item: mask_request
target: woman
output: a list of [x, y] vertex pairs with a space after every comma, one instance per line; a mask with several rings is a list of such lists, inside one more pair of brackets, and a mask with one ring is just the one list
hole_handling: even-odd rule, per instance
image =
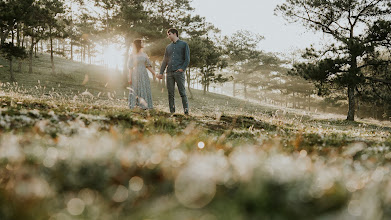
[[153, 108], [151, 91], [150, 80], [148, 76], [147, 68], [155, 77], [155, 72], [152, 68], [151, 62], [148, 57], [143, 51], [144, 44], [142, 40], [135, 40], [133, 43], [133, 49], [132, 53], [129, 58], [128, 62], [129, 76], [129, 83], [131, 86], [129, 97], [129, 107], [132, 109], [137, 106], [143, 109], [151, 109]]

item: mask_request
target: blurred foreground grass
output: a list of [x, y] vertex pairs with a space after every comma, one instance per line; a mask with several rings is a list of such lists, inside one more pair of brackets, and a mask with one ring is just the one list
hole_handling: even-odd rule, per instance
[[17, 73], [18, 83], [6, 83], [6, 68], [0, 69], [2, 79], [0, 100], [0, 219], [227, 219], [391, 219], [390, 127], [384, 123], [366, 120], [347, 122], [338, 118], [318, 119], [309, 114], [262, 106], [213, 94], [202, 96], [202, 92], [194, 91], [195, 98], [189, 101], [192, 105], [192, 116], [188, 117], [178, 114], [171, 117], [167, 112], [166, 93], [160, 84], [153, 82], [153, 96], [156, 109], [151, 111], [129, 110], [126, 105], [126, 91], [117, 75], [108, 75], [106, 70], [96, 66], [86, 66], [63, 60], [57, 65], [58, 75], [51, 75], [44, 56], [36, 60], [37, 71], [33, 74]]

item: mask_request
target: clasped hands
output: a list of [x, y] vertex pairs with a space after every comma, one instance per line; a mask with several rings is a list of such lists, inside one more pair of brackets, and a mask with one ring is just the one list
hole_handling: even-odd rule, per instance
[[[161, 79], [163, 79], [163, 74], [156, 74], [156, 78]], [[184, 72], [184, 70], [183, 69], [179, 69], [175, 72]]]

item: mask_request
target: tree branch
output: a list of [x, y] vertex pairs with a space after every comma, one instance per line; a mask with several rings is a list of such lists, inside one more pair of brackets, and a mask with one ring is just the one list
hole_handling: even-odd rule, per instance
[[366, 67], [373, 66], [377, 66], [391, 64], [391, 61], [389, 60], [383, 60], [381, 61], [380, 61], [376, 63], [367, 63], [358, 67], [357, 68], [361, 69]]
[[391, 81], [390, 81], [383, 79], [376, 78], [370, 77], [366, 77], [364, 78], [373, 82], [379, 82], [384, 83], [388, 85], [391, 85]]
[[297, 15], [293, 15], [294, 17], [307, 21], [316, 25], [322, 28], [324, 32], [325, 33], [329, 34], [333, 36], [339, 40], [345, 43], [346, 43], [346, 40], [339, 35], [338, 33], [333, 30], [328, 26], [318, 21], [312, 20], [311, 18], [307, 18], [302, 16]]
[[362, 9], [357, 16], [354, 17], [356, 17], [354, 22], [353, 25], [354, 27], [360, 19], [360, 18], [364, 13], [365, 11], [371, 7], [376, 5], [383, 0], [374, 0]]

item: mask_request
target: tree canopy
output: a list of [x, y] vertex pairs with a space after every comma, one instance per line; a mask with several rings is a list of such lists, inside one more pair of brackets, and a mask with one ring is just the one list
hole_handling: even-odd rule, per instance
[[348, 106], [347, 120], [354, 120], [356, 105], [356, 96], [364, 91], [370, 91], [368, 87], [377, 88], [380, 83], [383, 88], [389, 88], [390, 81], [388, 81], [389, 75], [386, 70], [390, 64], [390, 39], [391, 23], [390, 19], [391, 7], [391, 0], [321, 0], [317, 1], [307, 0], [288, 0], [283, 4], [279, 5], [276, 9], [277, 13], [283, 15], [288, 21], [295, 22], [300, 22], [308, 28], [316, 31], [320, 31], [332, 37], [335, 42], [329, 42], [326, 48], [318, 50], [309, 47], [304, 55], [310, 62], [295, 65], [291, 73], [316, 82], [320, 94], [326, 94], [322, 92], [329, 88], [339, 89], [339, 90], [347, 88]]

